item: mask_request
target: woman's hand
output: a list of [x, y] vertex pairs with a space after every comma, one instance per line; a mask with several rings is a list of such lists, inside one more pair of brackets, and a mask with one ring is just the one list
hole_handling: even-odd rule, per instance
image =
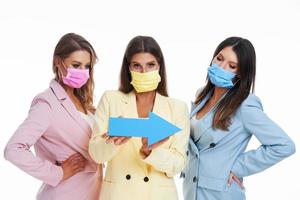
[[125, 143], [131, 139], [131, 137], [120, 136], [116, 137], [118, 136], [110, 136], [106, 133], [105, 132], [102, 136], [102, 138], [106, 139], [106, 143], [108, 144], [113, 142], [116, 145], [121, 145]]
[[168, 141], [169, 137], [166, 138], [160, 141], [149, 146], [148, 145], [148, 140], [147, 138], [143, 138], [141, 139], [142, 143], [142, 147], [140, 149], [140, 154], [142, 157], [144, 159], [148, 157], [152, 151], [154, 149], [161, 145], [167, 141]]
[[232, 186], [231, 185], [234, 180], [243, 190], [244, 188], [244, 186], [242, 181], [235, 175], [231, 172], [230, 173], [228, 181], [228, 186]]
[[99, 175], [98, 180], [101, 184], [103, 180], [103, 171], [105, 167], [105, 165], [106, 164], [102, 163], [98, 165], [99, 169]]
[[63, 177], [62, 181], [66, 180], [74, 175], [79, 172], [84, 170], [86, 164], [86, 160], [81, 154], [77, 153], [76, 153], [72, 155], [66, 160], [61, 164], [61, 166], [63, 169]]

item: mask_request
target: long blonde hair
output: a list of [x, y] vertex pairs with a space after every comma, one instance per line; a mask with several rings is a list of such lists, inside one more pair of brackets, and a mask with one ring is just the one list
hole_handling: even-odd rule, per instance
[[95, 51], [91, 44], [84, 38], [81, 36], [74, 33], [68, 33], [61, 38], [57, 44], [54, 51], [53, 60], [53, 71], [55, 75], [55, 80], [60, 83], [62, 82], [58, 68], [55, 64], [55, 63], [57, 59], [61, 59], [62, 60], [66, 58], [72, 53], [79, 50], [83, 50], [89, 52], [89, 53], [91, 57], [91, 63], [89, 71], [90, 78], [89, 79], [85, 85], [78, 89], [74, 88], [74, 93], [75, 95], [80, 101], [85, 110], [86, 110], [93, 113], [95, 112], [95, 108], [93, 105], [94, 80], [93, 77], [94, 70], [94, 66], [97, 60], [97, 56]]

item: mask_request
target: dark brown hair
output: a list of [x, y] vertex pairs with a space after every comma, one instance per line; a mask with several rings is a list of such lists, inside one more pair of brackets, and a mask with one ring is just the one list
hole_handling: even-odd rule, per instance
[[81, 36], [74, 33], [68, 33], [61, 38], [57, 44], [54, 51], [53, 60], [53, 71], [55, 74], [55, 80], [61, 83], [62, 83], [62, 77], [60, 77], [60, 72], [59, 74], [58, 67], [54, 65], [57, 61], [58, 58], [61, 61], [65, 59], [72, 53], [76, 51], [81, 50], [87, 51], [90, 55], [90, 59], [91, 65], [90, 63], [89, 73], [90, 77], [86, 84], [80, 88], [74, 88], [74, 92], [75, 96], [79, 99], [83, 106], [85, 110], [87, 110], [93, 113], [95, 112], [95, 108], [93, 105], [93, 101], [94, 81], [93, 76], [94, 70], [94, 66], [96, 62], [97, 58], [95, 51], [92, 46], [86, 39]]
[[[247, 98], [252, 88], [253, 93], [255, 85], [256, 63], [256, 57], [255, 50], [253, 46], [249, 40], [239, 37], [230, 37], [221, 42], [213, 54], [213, 58], [223, 49], [227, 47], [231, 47], [237, 56], [239, 69], [238, 68], [237, 78], [235, 79], [236, 83], [233, 88], [228, 91], [226, 95], [219, 103], [216, 108], [213, 120], [213, 128], [221, 129], [228, 131], [228, 128], [231, 124], [231, 119], [244, 100]], [[214, 87], [214, 86], [208, 78], [207, 83], [204, 88], [196, 98], [195, 103], [197, 104], [203, 100]]]
[[124, 93], [128, 93], [132, 91], [134, 87], [130, 84], [131, 80], [131, 76], [129, 68], [130, 63], [133, 56], [138, 53], [149, 53], [153, 55], [155, 57], [158, 62], [160, 66], [159, 73], [161, 77], [161, 81], [158, 85], [157, 90], [158, 93], [164, 96], [168, 96], [166, 78], [166, 72], [164, 58], [160, 47], [156, 41], [151, 37], [147, 36], [137, 36], [132, 39], [129, 43], [127, 47], [124, 55], [120, 73], [120, 80], [119, 91], [123, 92]]

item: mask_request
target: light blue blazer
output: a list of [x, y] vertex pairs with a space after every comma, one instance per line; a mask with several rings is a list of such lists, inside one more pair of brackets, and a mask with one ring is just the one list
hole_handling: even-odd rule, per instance
[[[260, 172], [277, 163], [295, 152], [295, 146], [293, 142], [283, 130], [264, 113], [260, 100], [255, 95], [250, 94], [244, 101], [233, 117], [228, 131], [212, 128], [212, 121], [214, 114], [214, 109], [209, 112], [196, 123], [194, 138], [191, 136], [187, 153], [188, 157], [188, 161], [187, 165], [180, 175], [183, 179], [183, 192], [185, 200], [238, 200], [245, 199], [245, 193], [235, 182], [231, 186], [227, 186], [227, 181], [231, 170], [236, 175], [241, 178]], [[244, 152], [252, 135], [253, 135], [263, 144], [255, 150]], [[211, 92], [204, 100], [197, 105], [192, 105], [192, 111], [190, 117], [192, 117], [203, 107], [210, 96]]]

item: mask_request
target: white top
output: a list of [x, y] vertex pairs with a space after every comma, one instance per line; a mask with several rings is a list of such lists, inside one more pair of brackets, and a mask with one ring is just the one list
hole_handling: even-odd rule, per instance
[[94, 116], [92, 113], [88, 112], [86, 113], [88, 114], [85, 114], [81, 112], [79, 112], [82, 118], [88, 123], [91, 128], [92, 128], [93, 124]]
[[199, 120], [196, 119], [196, 115], [194, 115], [191, 119], [190, 121], [191, 135], [193, 138], [194, 139], [195, 139], [194, 136], [195, 138], [194, 132], [195, 134], [195, 129], [196, 125]]

